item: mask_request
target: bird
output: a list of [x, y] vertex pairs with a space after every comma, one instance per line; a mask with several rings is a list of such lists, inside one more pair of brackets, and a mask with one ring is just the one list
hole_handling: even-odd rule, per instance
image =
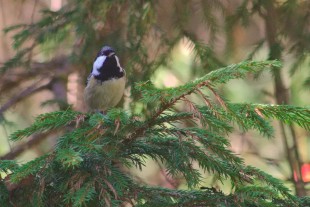
[[125, 70], [121, 67], [119, 59], [116, 55], [115, 51], [112, 47], [108, 46], [103, 46], [97, 55], [93, 63], [92, 69], [87, 79], [87, 84], [84, 91], [84, 99], [89, 111], [94, 112], [98, 112], [105, 113], [107, 109], [109, 109], [117, 105], [123, 96], [125, 88], [126, 82], [126, 74]]

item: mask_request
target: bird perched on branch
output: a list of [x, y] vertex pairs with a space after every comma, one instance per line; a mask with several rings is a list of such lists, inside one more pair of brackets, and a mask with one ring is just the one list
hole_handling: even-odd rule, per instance
[[84, 92], [84, 96], [85, 102], [88, 107], [90, 111], [99, 112], [104, 112], [109, 108], [113, 107], [118, 104], [122, 97], [124, 92], [126, 80], [125, 74], [125, 70], [121, 66], [118, 58], [115, 53], [114, 49], [108, 46], [104, 46], [99, 52], [95, 60], [94, 59], [93, 67], [91, 73], [88, 78], [86, 87]]

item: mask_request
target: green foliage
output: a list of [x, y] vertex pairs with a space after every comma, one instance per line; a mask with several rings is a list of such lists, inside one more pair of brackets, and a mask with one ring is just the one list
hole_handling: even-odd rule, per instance
[[80, 153], [73, 150], [74, 149], [69, 148], [67, 149], [62, 149], [58, 150], [56, 160], [58, 160], [63, 166], [67, 168], [70, 167], [78, 166], [83, 160]]
[[30, 175], [33, 175], [39, 172], [44, 165], [46, 161], [47, 155], [45, 155], [28, 162], [20, 167], [14, 170], [12, 169], [14, 168], [9, 169], [14, 173], [10, 176], [10, 181], [13, 183], [17, 183], [21, 181], [23, 179]]
[[44, 132], [50, 130], [59, 128], [69, 124], [74, 121], [79, 114], [81, 114], [81, 113], [69, 110], [68, 111], [67, 113], [59, 112], [53, 112], [46, 114], [41, 115], [36, 118], [34, 124], [26, 130], [19, 130], [12, 134], [10, 138], [14, 141], [19, 140], [23, 138], [39, 132]]
[[[137, 83], [135, 88], [142, 96], [141, 101], [146, 104], [153, 102], [157, 106], [151, 111], [149, 116], [140, 116], [128, 113], [120, 109], [111, 109], [104, 115], [99, 113], [85, 114], [70, 110], [54, 112], [38, 116], [32, 126], [12, 134], [10, 139], [18, 140], [37, 133], [47, 132], [56, 129], [63, 129], [64, 133], [59, 137], [54, 150], [50, 153], [23, 164], [18, 165], [11, 161], [0, 161], [0, 171], [10, 174], [9, 181], [21, 186], [14, 191], [17, 196], [13, 196], [11, 202], [26, 205], [73, 206], [117, 206], [126, 203], [136, 206], [295, 206], [308, 200], [299, 200], [291, 194], [288, 188], [280, 181], [260, 170], [250, 166], [245, 165], [242, 159], [230, 150], [227, 135], [233, 131], [236, 125], [246, 131], [252, 129], [257, 130], [268, 137], [272, 136], [272, 129], [267, 119], [274, 118], [289, 124], [296, 123], [309, 131], [310, 115], [308, 108], [281, 105], [245, 104], [233, 104], [222, 98], [214, 88], [218, 83], [225, 83], [234, 78], [244, 78], [249, 73], [259, 72], [267, 67], [279, 66], [279, 62], [275, 61], [255, 62], [246, 61], [214, 71], [198, 79], [175, 88], [159, 89], [149, 82]], [[145, 183], [141, 183], [125, 171], [122, 166], [129, 168], [135, 167], [142, 169], [146, 164], [146, 158], [151, 158], [164, 166], [168, 175], [173, 177], [182, 176], [190, 190], [167, 189], [159, 187], [150, 187]], [[220, 181], [229, 180], [233, 186], [230, 195], [210, 187], [201, 186], [202, 172], [207, 172], [215, 177]], [[194, 103], [185, 97], [196, 92], [205, 102], [205, 106]], [[177, 112], [176, 107], [176, 102], [184, 102], [190, 105], [188, 112]], [[209, 91], [216, 97], [217, 103], [213, 102], [210, 97], [204, 95], [205, 91]], [[20, 181], [32, 178], [32, 184], [22, 185]], [[192, 127], [184, 127], [185, 122], [191, 123]], [[8, 200], [4, 195], [1, 200]], [[3, 187], [4, 180], [0, 183]]]
[[[237, 112], [242, 113], [240, 112], [245, 113], [251, 118], [256, 115], [256, 119], [260, 119], [265, 117], [268, 118], [274, 118], [279, 120], [285, 123], [290, 125], [294, 123], [307, 130], [310, 130], [310, 126], [309, 124], [310, 122], [309, 117], [310, 109], [306, 107], [300, 107], [288, 105], [279, 105], [275, 107], [273, 105], [259, 104], [235, 104], [231, 107], [234, 107]], [[257, 120], [256, 123], [260, 123]]]
[[16, 161], [12, 160], [3, 160], [2, 162], [1, 160], [0, 167], [0, 173], [4, 173], [8, 174], [12, 172], [9, 170], [13, 170], [13, 171], [18, 168], [18, 163], [17, 165]]

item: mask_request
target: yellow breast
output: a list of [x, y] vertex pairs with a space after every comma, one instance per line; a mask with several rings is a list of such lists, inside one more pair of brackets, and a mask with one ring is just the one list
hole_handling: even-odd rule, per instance
[[91, 111], [104, 111], [118, 104], [122, 97], [124, 92], [126, 80], [126, 78], [124, 77], [116, 79], [113, 79], [102, 82], [102, 83], [98, 81], [93, 77], [91, 77], [85, 89], [84, 94], [84, 99], [86, 104]]

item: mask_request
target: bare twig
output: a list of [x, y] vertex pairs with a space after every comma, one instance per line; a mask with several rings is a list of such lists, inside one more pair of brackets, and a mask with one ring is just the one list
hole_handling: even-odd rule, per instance
[[36, 12], [35, 12], [38, 2], [38, 0], [35, 0], [34, 5], [32, 10], [31, 19], [31, 25], [34, 21], [34, 17]]
[[70, 65], [68, 63], [68, 58], [66, 57], [58, 57], [48, 62], [42, 63], [33, 62], [30, 66], [30, 67], [27, 71], [19, 72], [13, 71], [12, 74], [8, 74], [4, 76], [0, 77], [0, 91], [3, 91], [8, 92], [12, 89], [16, 88], [16, 83], [20, 83], [24, 81], [27, 81], [39, 76], [43, 76], [52, 75], [51, 71], [54, 71], [53, 76], [58, 77], [64, 76], [72, 72], [71, 69]]
[[221, 105], [223, 107], [227, 110], [227, 108], [226, 104], [222, 98], [220, 96], [215, 90], [215, 89], [211, 87], [211, 86], [207, 84], [206, 87], [208, 87], [208, 88], [214, 95], [218, 101]]
[[10, 160], [15, 158], [25, 151], [26, 150], [31, 148], [37, 145], [44, 140], [50, 135], [56, 132], [54, 131], [49, 131], [49, 132], [38, 134], [36, 134], [30, 137], [28, 141], [15, 147], [8, 153], [0, 157], [0, 160]]
[[10, 149], [10, 151], [12, 151], [12, 147], [9, 140], [9, 137], [5, 124], [2, 125], [4, 132], [4, 133], [6, 137], [8, 144], [8, 145]]
[[207, 99], [205, 94], [202, 94], [204, 93], [200, 90], [198, 89], [196, 90], [199, 95], [200, 93], [200, 95], [203, 99], [204, 100], [206, 105], [210, 108], [214, 108], [213, 107], [210, 101], [210, 100]]
[[[14, 79], [10, 78], [4, 79], [3, 77], [1, 80], [0, 90], [7, 92], [12, 88], [16, 88], [16, 82], [24, 82], [33, 79], [37, 77], [44, 77], [41, 80], [33, 84], [16, 95], [10, 99], [0, 107], [0, 115], [2, 114], [13, 105], [17, 103], [27, 97], [33, 94], [42, 90], [51, 88], [57, 78], [61, 78], [66, 75], [70, 73], [73, 67], [68, 66], [68, 61], [64, 58], [56, 58], [50, 62], [44, 63], [34, 63], [31, 65], [31, 69], [24, 73], [17, 76]], [[49, 79], [47, 84], [42, 85], [38, 86], [39, 82], [44, 79]], [[55, 72], [53, 73], [49, 72], [52, 70]]]
[[20, 92], [20, 93], [10, 99], [4, 104], [0, 107], [0, 115], [12, 106], [14, 105], [25, 98], [35, 93], [44, 89], [48, 88], [51, 82], [48, 83], [40, 86], [37, 86], [38, 83], [36, 82], [24, 90]]
[[[280, 124], [281, 136], [285, 145], [287, 156], [291, 171], [291, 180], [294, 184], [297, 196], [305, 196], [306, 194], [305, 185], [302, 179], [301, 170], [301, 163], [298, 146], [297, 145], [297, 139], [294, 130], [293, 125], [288, 128], [291, 133], [291, 137], [287, 132], [283, 123], [281, 121]], [[270, 1], [265, 5], [266, 15], [261, 15], [265, 20], [265, 28], [267, 41], [270, 51], [269, 59], [281, 59], [282, 52], [277, 49], [279, 47], [280, 43], [277, 38], [277, 11], [275, 7], [274, 2]], [[279, 70], [274, 70], [273, 73], [274, 77], [276, 102], [279, 104], [289, 104], [289, 94], [283, 82], [283, 79]], [[289, 139], [293, 139], [290, 141], [293, 142], [293, 146], [290, 147], [288, 143], [290, 142]], [[294, 176], [294, 172], [296, 172], [296, 182]]]

